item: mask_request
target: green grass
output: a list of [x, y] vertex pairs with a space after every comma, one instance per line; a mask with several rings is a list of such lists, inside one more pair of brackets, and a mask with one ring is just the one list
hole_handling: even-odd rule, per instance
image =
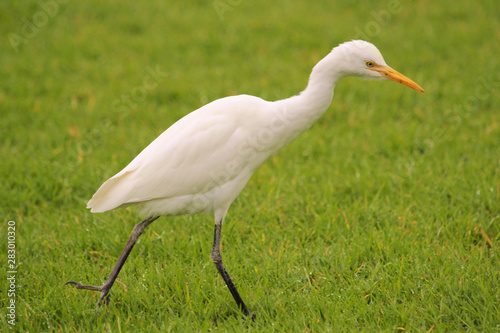
[[[247, 331], [252, 332], [399, 332], [450, 332], [457, 331], [498, 332], [500, 328], [500, 267], [498, 257], [500, 234], [500, 145], [498, 40], [500, 28], [497, 2], [408, 1], [354, 4], [347, 1], [221, 1], [228, 6], [221, 19], [212, 1], [182, 2], [92, 1], [64, 3], [15, 50], [7, 36], [29, 32], [23, 22], [43, 19], [39, 1], [8, 1], [0, 3], [0, 105], [1, 155], [0, 210], [2, 218], [0, 268], [7, 273], [7, 220], [16, 221], [17, 272], [16, 326], [7, 324], [7, 282], [3, 278], [0, 301], [2, 331], [123, 332]], [[210, 259], [214, 218], [203, 215], [160, 219], [147, 229], [132, 253], [111, 292], [112, 305], [99, 316], [95, 311], [98, 294], [62, 286], [69, 278], [94, 285], [105, 282], [138, 218], [133, 208], [92, 215], [84, 205], [103, 181], [117, 172], [159, 134], [184, 115], [210, 101], [228, 95], [246, 93], [273, 100], [295, 95], [305, 87], [311, 68], [337, 44], [359, 36], [359, 30], [377, 45], [390, 65], [419, 83], [426, 91], [424, 95], [397, 84], [346, 79], [338, 84], [332, 106], [315, 126], [258, 170], [229, 211], [223, 230], [223, 254], [225, 263], [249, 308], [258, 315], [256, 323], [245, 321]], [[140, 90], [151, 69], [162, 72], [154, 88]], [[135, 94], [131, 103], [123, 101], [123, 95]]]

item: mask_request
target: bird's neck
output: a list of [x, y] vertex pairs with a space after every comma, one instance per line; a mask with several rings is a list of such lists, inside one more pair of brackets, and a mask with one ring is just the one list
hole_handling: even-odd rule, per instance
[[334, 88], [337, 81], [345, 75], [336, 69], [341, 57], [340, 58], [334, 48], [331, 53], [321, 60], [313, 69], [306, 89], [298, 95], [282, 100], [274, 102], [276, 106], [275, 110], [279, 113], [279, 117], [285, 122], [290, 130], [292, 137], [289, 139], [293, 140], [303, 132], [312, 126], [325, 112], [331, 104], [334, 92]]

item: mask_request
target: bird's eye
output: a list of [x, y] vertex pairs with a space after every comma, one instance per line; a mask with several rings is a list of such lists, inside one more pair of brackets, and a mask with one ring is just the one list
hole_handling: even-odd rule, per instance
[[372, 61], [367, 61], [365, 62], [366, 66], [370, 68], [374, 66], [376, 64]]

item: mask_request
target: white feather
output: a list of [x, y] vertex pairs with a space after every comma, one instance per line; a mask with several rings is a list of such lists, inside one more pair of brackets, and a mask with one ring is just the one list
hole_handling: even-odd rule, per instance
[[142, 215], [149, 216], [191, 214], [202, 212], [215, 213], [216, 223], [222, 222], [230, 205], [242, 190], [257, 167], [306, 130], [324, 113], [331, 103], [335, 83], [344, 76], [357, 76], [382, 79], [380, 73], [368, 70], [364, 61], [373, 60], [385, 66], [382, 56], [373, 44], [362, 41], [353, 41], [339, 45], [313, 68], [307, 87], [300, 95], [274, 102], [268, 102], [256, 97], [245, 95], [222, 98], [197, 109], [174, 124], [142, 151], [131, 163], [101, 186], [86, 206], [93, 212], [101, 212], [136, 204]]

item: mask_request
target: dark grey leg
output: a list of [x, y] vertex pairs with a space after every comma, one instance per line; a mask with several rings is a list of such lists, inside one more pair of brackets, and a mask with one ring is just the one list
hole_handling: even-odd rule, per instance
[[105, 283], [101, 286], [94, 286], [84, 285], [78, 282], [74, 281], [69, 281], [64, 284], [75, 284], [76, 289], [83, 289], [101, 291], [101, 296], [98, 302], [98, 307], [100, 307], [102, 300], [106, 298], [105, 303], [107, 307], [109, 304], [110, 298], [108, 294], [125, 262], [129, 255], [137, 240], [147, 226], [157, 219], [159, 217], [149, 217], [135, 226], [127, 243], [119, 259], [110, 275]]
[[[225, 282], [238, 306], [243, 312], [245, 316], [251, 315], [247, 307], [243, 301], [236, 287], [232, 281], [223, 263], [221, 254], [220, 253], [220, 244], [221, 232], [222, 224], [220, 223], [215, 225], [214, 238], [213, 248], [212, 252], [210, 256], [211, 258]], [[253, 321], [255, 318], [255, 314], [252, 317]]]

